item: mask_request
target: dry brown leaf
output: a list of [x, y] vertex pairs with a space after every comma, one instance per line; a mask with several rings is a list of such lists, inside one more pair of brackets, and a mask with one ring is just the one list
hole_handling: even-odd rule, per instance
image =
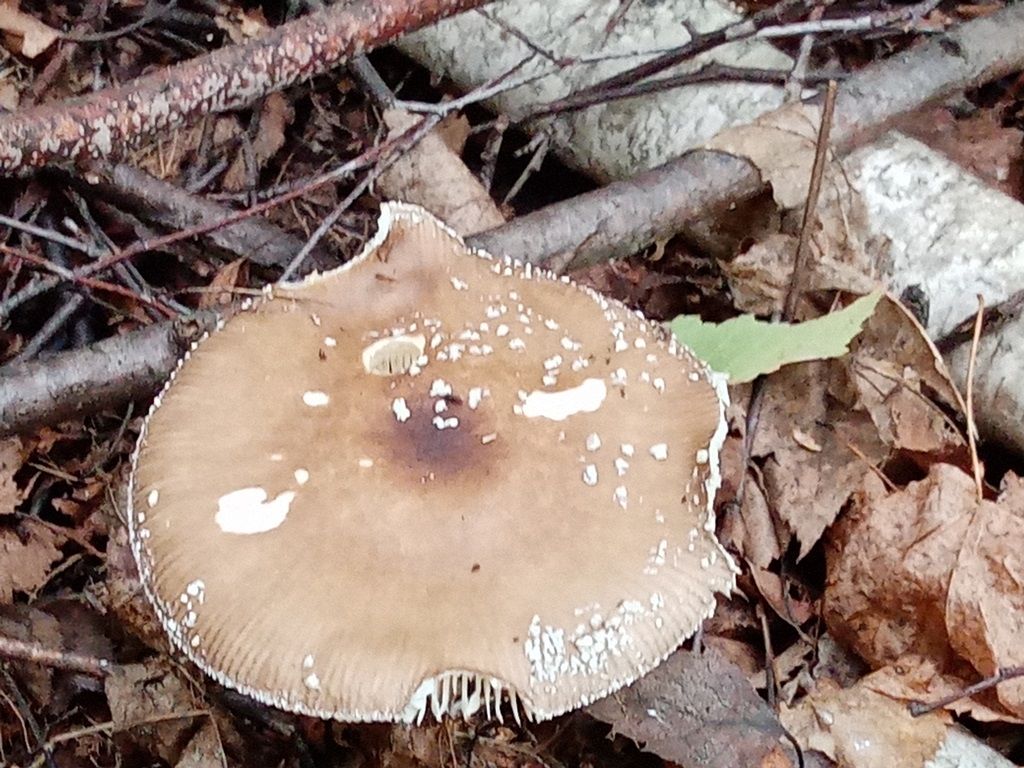
[[212, 719], [205, 718], [197, 733], [190, 740], [176, 763], [175, 768], [226, 768], [227, 764], [217, 727]]
[[731, 510], [723, 516], [721, 536], [723, 543], [740, 553], [742, 557], [755, 567], [766, 568], [775, 560], [781, 557], [782, 551], [773, 519], [762, 488], [752, 471], [743, 487], [743, 501], [738, 514], [733, 514]]
[[700, 765], [706, 768], [730, 768], [759, 765], [776, 750], [782, 731], [774, 714], [752, 688], [741, 670], [711, 648], [700, 654], [679, 650], [652, 672], [630, 686], [589, 706], [587, 710], [592, 716], [611, 725], [614, 733], [621, 733], [666, 760], [683, 765]]
[[822, 448], [820, 444], [810, 435], [798, 428], [793, 428], [793, 438], [796, 443], [811, 452], [821, 452]]
[[233, 289], [245, 282], [245, 274], [244, 267], [246, 263], [246, 259], [240, 258], [228, 263], [219, 269], [208, 285], [209, 291], [202, 294], [198, 306], [203, 309], [228, 306], [234, 299]]
[[785, 593], [785, 584], [780, 576], [763, 568], [752, 566], [750, 572], [759, 592], [773, 610], [785, 621], [795, 626], [801, 626], [815, 616], [815, 604], [808, 600], [799, 600]]
[[[868, 477], [849, 514], [834, 527], [827, 551], [827, 579], [824, 616], [832, 632], [876, 667], [897, 662], [908, 654], [923, 656], [944, 673], [952, 669], [957, 677], [970, 677], [957, 670], [961, 658], [971, 663], [979, 676], [991, 675], [1000, 667], [1024, 665], [1024, 648], [1019, 641], [1024, 629], [1024, 570], [1020, 542], [1024, 540], [1024, 492], [1020, 479], [1010, 475], [999, 501], [977, 501], [973, 479], [953, 466], [936, 464], [925, 480], [909, 484], [906, 489], [888, 495], [877, 478]], [[1024, 685], [1010, 680], [997, 688], [998, 702], [1017, 718], [1024, 717]]]
[[[378, 181], [380, 189], [387, 197], [421, 205], [445, 221], [461, 235], [466, 236], [504, 224], [504, 219], [492, 198], [462, 161], [460, 156], [452, 151], [435, 129], [385, 171]], [[421, 117], [401, 110], [389, 110], [383, 115], [392, 136], [398, 136], [417, 122]]]
[[808, 184], [814, 159], [818, 127], [821, 120], [821, 106], [793, 102], [790, 106], [767, 113], [751, 123], [728, 128], [715, 136], [707, 146], [749, 159], [770, 183], [776, 200], [783, 208], [793, 209], [802, 205], [806, 199]]
[[19, 9], [17, 0], [0, 1], [0, 30], [15, 38], [20, 39], [20, 45], [16, 43], [10, 47], [12, 51], [30, 59], [34, 58], [48, 49], [60, 36], [59, 32]]
[[218, 15], [213, 18], [216, 26], [227, 34], [233, 44], [242, 44], [255, 37], [261, 36], [270, 28], [261, 8], [249, 9], [230, 10], [224, 15]]
[[[946, 622], [952, 646], [984, 676], [994, 675], [1001, 667], [1024, 666], [1024, 518], [1024, 481], [1010, 474], [1004, 483], [1004, 489], [997, 503], [982, 502], [972, 516], [950, 581], [946, 612]], [[1000, 683], [995, 689], [999, 702], [1018, 718], [1024, 718], [1024, 678]]]
[[[123, 627], [155, 650], [165, 651], [167, 647], [166, 635], [143, 591], [134, 557], [130, 548], [126, 529], [121, 525], [112, 529], [107, 545], [106, 556], [107, 563], [104, 597], [104, 605]], [[120, 493], [124, 492], [122, 483]]]
[[705, 635], [702, 639], [702, 645], [705, 649], [711, 648], [736, 667], [749, 679], [764, 671], [764, 663], [760, 654], [747, 642], [715, 635]]
[[[868, 416], [834, 397], [829, 390], [830, 381], [842, 370], [840, 361], [821, 361], [785, 367], [770, 378], [767, 384], [752, 454], [762, 460], [768, 504], [793, 531], [800, 543], [799, 557], [805, 556], [836, 517], [851, 495], [860, 485], [863, 475], [882, 462], [888, 454]], [[794, 429], [800, 429], [804, 442], [812, 441], [822, 449], [811, 452], [793, 437]], [[858, 457], [857, 452], [864, 456], [867, 463]]]
[[[782, 309], [789, 288], [798, 239], [795, 235], [774, 232], [734, 257], [719, 263], [728, 281], [736, 308], [746, 313], [769, 315]], [[855, 263], [851, 265], [840, 259], [846, 256], [839, 249], [819, 247], [824, 239], [812, 240], [812, 257], [804, 268], [801, 285], [805, 292], [832, 291], [840, 290], [857, 295], [865, 295], [877, 289], [878, 283], [871, 275], [873, 271]], [[797, 315], [802, 318], [804, 307], [799, 307]]]
[[47, 582], [52, 564], [63, 556], [58, 546], [63, 537], [48, 528], [29, 520], [15, 529], [0, 529], [0, 604], [10, 603], [15, 592], [31, 593]]
[[[16, 84], [8, 80], [4, 80], [0, 82], [0, 110], [4, 110], [12, 112], [19, 108], [20, 101], [20, 93]], [[5, 350], [5, 358], [10, 359], [19, 351], [13, 347]]]
[[866, 409], [885, 443], [893, 448], [917, 455], [925, 466], [938, 461], [967, 464], [966, 441], [948, 414], [961, 415], [967, 410], [958, 391], [952, 382], [943, 360], [920, 324], [902, 304], [891, 296], [883, 296], [851, 347], [850, 355], [845, 360], [848, 379], [859, 405]]
[[[256, 165], [252, 172], [257, 173], [265, 167], [267, 162], [284, 146], [286, 129], [294, 118], [294, 112], [289, 103], [280, 92], [275, 92], [265, 97], [261, 109], [257, 134], [252, 140], [250, 145], [252, 162]], [[223, 178], [222, 184], [224, 189], [230, 191], [238, 191], [248, 187], [250, 172], [246, 165], [246, 155], [239, 150]]]
[[0, 440], [0, 516], [12, 514], [19, 503], [24, 499], [17, 486], [14, 479], [15, 474], [22, 466], [23, 462], [21, 442], [17, 437]]
[[[799, 639], [772, 659], [773, 684], [777, 685], [784, 690], [791, 683], [805, 676], [814, 655], [814, 648], [803, 639]], [[757, 689], [762, 690], [768, 687], [768, 675], [764, 664], [750, 676], [750, 682]], [[791, 702], [793, 697], [784, 695], [782, 701]]]
[[918, 653], [944, 665], [952, 654], [945, 626], [947, 586], [966, 534], [975, 500], [973, 480], [954, 466], [936, 464], [925, 480], [910, 483], [905, 489], [889, 495], [878, 477], [868, 474], [848, 513], [833, 527], [826, 546], [827, 570], [824, 616], [834, 637], [856, 650], [867, 661], [877, 668], [894, 662], [906, 653]]
[[871, 689], [869, 676], [851, 688], [843, 689], [830, 681], [822, 681], [816, 690], [791, 707], [783, 705], [779, 714], [782, 723], [804, 749], [821, 751], [837, 763], [840, 768], [921, 768], [936, 755], [946, 738], [948, 717], [942, 713], [933, 713], [917, 718], [911, 717], [905, 705]]
[[187, 686], [158, 658], [144, 663], [115, 666], [105, 681], [105, 689], [115, 733], [131, 730], [131, 739], [170, 764], [175, 764], [181, 755], [184, 737], [196, 729], [195, 717], [189, 714], [195, 710], [197, 702]]
[[897, 128], [924, 143], [933, 150], [943, 153], [968, 171], [1005, 194], [1019, 199], [1024, 188], [1024, 135], [1019, 127], [1003, 123], [1003, 110], [996, 108], [979, 109], [967, 117], [955, 116], [950, 106], [931, 106], [908, 114], [896, 123]]
[[[870, 234], [864, 206], [857, 191], [851, 187], [842, 164], [829, 157], [825, 164], [818, 204], [808, 240], [807, 260], [801, 276], [805, 290], [840, 289], [857, 293], [870, 293], [873, 274], [877, 274], [885, 246]], [[785, 211], [799, 211], [806, 203], [821, 115], [821, 106], [796, 101], [786, 107], [767, 113], [751, 123], [726, 129], [714, 137], [707, 146], [749, 159], [770, 184], [777, 204]], [[796, 244], [794, 220], [789, 232], [769, 237], [761, 244], [723, 265], [733, 291], [744, 311], [769, 312], [780, 308], [789, 284]]]

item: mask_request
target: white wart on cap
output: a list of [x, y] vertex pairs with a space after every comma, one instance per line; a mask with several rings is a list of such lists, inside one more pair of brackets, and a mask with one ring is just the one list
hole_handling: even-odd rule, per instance
[[383, 207], [379, 233], [361, 256], [337, 270], [282, 287], [229, 321], [194, 350], [155, 404], [140, 438], [132, 474], [130, 534], [144, 586], [174, 644], [214, 678], [263, 702], [301, 713], [350, 721], [416, 720], [424, 715], [491, 713], [504, 698], [542, 720], [605, 696], [655, 667], [713, 612], [716, 593], [732, 589], [735, 568], [715, 538], [711, 501], [718, 486], [717, 455], [724, 436], [724, 386], [660, 328], [611, 300], [527, 266], [471, 251], [445, 226], [414, 205], [390, 204]]

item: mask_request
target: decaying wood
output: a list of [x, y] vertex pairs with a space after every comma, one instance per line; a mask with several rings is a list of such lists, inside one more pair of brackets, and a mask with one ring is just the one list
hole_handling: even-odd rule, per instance
[[[678, 232], [682, 221], [707, 217], [716, 207], [740, 199], [762, 187], [758, 172], [746, 161], [718, 153], [694, 152], [646, 174], [537, 211], [477, 237], [473, 242], [493, 251], [537, 263], [552, 262], [555, 267], [573, 260], [588, 262], [627, 255], [651, 239]], [[1014, 5], [987, 18], [971, 22], [944, 36], [870, 68], [845, 82], [839, 90], [833, 136], [837, 145], [848, 149], [869, 138], [894, 117], [937, 98], [1023, 66], [1024, 52], [1018, 42], [1024, 35], [1024, 5]], [[33, 364], [6, 366], [0, 370], [0, 435], [151, 395], [173, 367], [183, 340], [175, 324], [165, 324]], [[108, 347], [117, 350], [115, 357], [103, 353]]]
[[107, 157], [156, 132], [184, 124], [195, 116], [245, 107], [269, 93], [329, 70], [349, 57], [387, 42], [397, 35], [482, 4], [485, 0], [359, 0], [338, 4], [283, 25], [244, 45], [229, 46], [169, 68], [162, 69], [117, 88], [106, 89], [81, 97], [20, 110], [0, 118], [0, 175], [23, 173], [44, 165], [90, 158]]

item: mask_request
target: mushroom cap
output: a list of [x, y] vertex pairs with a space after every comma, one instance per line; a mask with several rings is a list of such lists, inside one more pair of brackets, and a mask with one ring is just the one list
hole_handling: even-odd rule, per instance
[[377, 236], [360, 256], [337, 270], [273, 288], [194, 348], [158, 398], [144, 426], [133, 461], [129, 530], [143, 585], [174, 645], [215, 679], [266, 703], [301, 713], [350, 721], [416, 720], [426, 713], [467, 715], [508, 697], [534, 719], [552, 717], [608, 694], [651, 670], [693, 633], [735, 581], [735, 566], [714, 537], [713, 496], [719, 484], [717, 454], [725, 435], [725, 385], [663, 330], [620, 304], [527, 265], [473, 251], [441, 223], [415, 205], [385, 204]]

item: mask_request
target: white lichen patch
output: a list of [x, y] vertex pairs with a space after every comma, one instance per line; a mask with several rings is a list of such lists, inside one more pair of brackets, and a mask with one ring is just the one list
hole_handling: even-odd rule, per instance
[[304, 468], [297, 468], [293, 474], [294, 478], [298, 485], [302, 486], [306, 484], [309, 480], [310, 476], [309, 472]]
[[602, 442], [599, 435], [596, 433], [591, 433], [586, 438], [585, 444], [587, 451], [594, 452], [600, 449]]
[[593, 487], [597, 484], [599, 477], [596, 465], [592, 464], [587, 464], [584, 468], [582, 475], [582, 479], [585, 485]]
[[657, 461], [665, 461], [668, 457], [668, 447], [666, 443], [658, 443], [650, 446], [649, 451], [650, 455]]
[[269, 501], [267, 491], [261, 487], [246, 487], [222, 495], [218, 500], [218, 509], [215, 515], [215, 521], [223, 532], [235, 534], [250, 534], [263, 533], [279, 527], [285, 520], [290, 510], [290, 506], [296, 495], [295, 491], [283, 491]]
[[147, 503], [150, 508], [154, 508], [157, 504], [159, 500], [159, 490], [154, 488], [148, 493], [147, 498]]

